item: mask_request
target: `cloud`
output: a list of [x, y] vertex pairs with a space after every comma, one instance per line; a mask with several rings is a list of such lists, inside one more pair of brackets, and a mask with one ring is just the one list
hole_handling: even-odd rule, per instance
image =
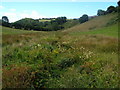
[[32, 11], [31, 13], [31, 17], [35, 19], [45, 17], [47, 16], [43, 16], [41, 15], [36, 11]]
[[5, 7], [1, 6], [0, 5], [0, 9], [3, 9]]
[[87, 8], [90, 6], [86, 5], [84, 6]]
[[3, 13], [3, 16], [7, 16], [10, 22], [13, 22], [18, 20], [17, 14], [12, 12], [6, 12], [8, 13]]
[[117, 2], [119, 0], [4, 0], [1, 2], [76, 2], [74, 1], [81, 2]]
[[16, 11], [16, 9], [8, 9], [11, 11]]
[[[3, 13], [3, 16], [7, 16], [10, 22], [14, 22], [23, 18], [31, 18], [35, 19], [44, 18], [48, 18], [45, 16], [40, 14], [36, 11], [34, 10], [29, 12], [27, 11], [15, 12], [17, 11], [13, 10], [11, 12], [11, 10], [8, 12]], [[14, 12], [13, 13], [13, 11], [14, 11]]]
[[72, 0], [72, 2], [76, 2], [76, 0]]
[[30, 12], [27, 12], [27, 11], [20, 14], [20, 17], [25, 18], [34, 18], [32, 19], [44, 18], [42, 17], [46, 18], [46, 16], [40, 14], [36, 11], [34, 10]]

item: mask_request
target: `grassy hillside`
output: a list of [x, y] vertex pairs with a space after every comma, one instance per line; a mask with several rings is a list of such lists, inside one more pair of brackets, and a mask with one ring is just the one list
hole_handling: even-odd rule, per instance
[[2, 31], [2, 34], [17, 34], [30, 33], [34, 33], [38, 31], [29, 31], [17, 29], [15, 29], [7, 27], [2, 27], [0, 26], [2, 29], [3, 30], [0, 30], [1, 33]]
[[[2, 83], [4, 88], [41, 88], [39, 87], [46, 88], [118, 88], [119, 86], [118, 60], [118, 51], [117, 24], [113, 24], [109, 26], [106, 26], [108, 22], [116, 17], [116, 14], [109, 14], [111, 15], [97, 17], [83, 24], [75, 26], [69, 29], [61, 31], [44, 32], [40, 32], [26, 31], [14, 29], [3, 27], [2, 34], [3, 32], [2, 45], [2, 52], [3, 50], [2, 56], [3, 76]], [[95, 25], [95, 28], [91, 28], [94, 27]], [[83, 32], [80, 31], [85, 31]]]
[[91, 30], [84, 32], [78, 31], [69, 33], [76, 36], [77, 35], [98, 35], [96, 34], [102, 35], [116, 37], [118, 37], [118, 24], [113, 24], [113, 25], [106, 27], [105, 27], [98, 29]]
[[70, 28], [76, 25], [80, 24], [79, 21], [80, 20], [76, 20], [70, 19], [72, 20], [68, 20], [67, 22], [63, 24], [64, 29]]
[[112, 19], [112, 21], [115, 20], [117, 17], [117, 13], [113, 13], [111, 14], [104, 15], [102, 16], [96, 17], [93, 19], [89, 20], [89, 21], [79, 25], [73, 27], [69, 29], [67, 29], [64, 31], [62, 32], [69, 32], [67, 31], [71, 32], [82, 31], [86, 31], [95, 29], [99, 29], [99, 28], [107, 26], [107, 24], [111, 22]]

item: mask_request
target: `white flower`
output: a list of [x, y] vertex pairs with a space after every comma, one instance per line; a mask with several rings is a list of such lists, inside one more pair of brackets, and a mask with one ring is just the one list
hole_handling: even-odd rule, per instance
[[38, 44], [37, 46], [40, 47], [42, 45]]

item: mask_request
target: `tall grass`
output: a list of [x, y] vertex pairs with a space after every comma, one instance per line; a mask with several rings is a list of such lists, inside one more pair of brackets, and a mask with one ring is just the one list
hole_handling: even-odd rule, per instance
[[[2, 59], [3, 65], [2, 63], [3, 77], [3, 88], [35, 88], [33, 89], [40, 88], [119, 88], [118, 57], [117, 59], [118, 53], [118, 38], [112, 36], [111, 36], [109, 32], [107, 34], [107, 32], [111, 27], [116, 28], [116, 24], [114, 27], [114, 25], [112, 26], [103, 28], [103, 29], [96, 30], [88, 32], [83, 32], [85, 33], [89, 33], [87, 34], [80, 35], [76, 29], [74, 33], [69, 31], [67, 32], [60, 31], [54, 32], [33, 32], [35, 33], [25, 31], [25, 33], [20, 31], [16, 32], [16, 30], [12, 30], [11, 32], [8, 31], [8, 34], [5, 34], [7, 30], [4, 32], [5, 27], [4, 29], [3, 27], [3, 34], [2, 38], [3, 42], [2, 49], [3, 53], [2, 54]], [[103, 34], [105, 35], [98, 35], [98, 33]], [[116, 35], [117, 37], [117, 33], [114, 33], [114, 36]], [[115, 32], [112, 30], [111, 28], [111, 32]], [[11, 28], [6, 28], [9, 30]], [[111, 15], [110, 18], [112, 18]], [[94, 31], [94, 36], [93, 34]]]

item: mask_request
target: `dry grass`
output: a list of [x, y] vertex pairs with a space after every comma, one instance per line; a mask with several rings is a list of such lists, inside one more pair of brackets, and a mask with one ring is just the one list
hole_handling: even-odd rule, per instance
[[91, 30], [96, 29], [97, 29], [105, 26], [110, 20], [115, 18], [116, 17], [118, 16], [115, 14], [111, 15], [110, 13], [110, 15], [100, 16], [101, 17], [96, 17], [93, 19], [89, 21], [79, 25], [77, 25], [69, 29], [64, 30], [63, 32], [69, 32], [82, 31], [87, 31], [93, 29]]
[[4, 88], [29, 88], [30, 83], [31, 79], [31, 77], [29, 73], [28, 72], [29, 68], [25, 66], [20, 66], [13, 65], [8, 67], [11, 67], [11, 69], [5, 69], [4, 67], [3, 72], [2, 77], [3, 75], [2, 82], [4, 84], [2, 84]]
[[[86, 31], [91, 27], [93, 27], [93, 25], [97, 26], [98, 28], [104, 26], [107, 22], [108, 19], [109, 20], [114, 17], [109, 15], [109, 19], [107, 16], [102, 16], [94, 19], [90, 21], [72, 28], [67, 31], [68, 30], [62, 31], [50, 32], [24, 33], [22, 32], [15, 34], [10, 33], [6, 35], [5, 33], [3, 36], [3, 56], [3, 86], [4, 88], [8, 87], [13, 88], [22, 88], [32, 87], [36, 88], [41, 87], [47, 87], [59, 88], [57, 87], [64, 88], [70, 88], [68, 87], [75, 88], [82, 88], [80, 87], [87, 88], [93, 88], [91, 87], [99, 88], [104, 87], [111, 88], [118, 87], [118, 75], [117, 71], [118, 59], [117, 57], [118, 53], [118, 38], [109, 36], [99, 35], [72, 35], [68, 33], [74, 30], [75, 31], [82, 30], [86, 29]], [[99, 23], [101, 23], [101, 26], [97, 23], [93, 23], [97, 18]], [[103, 19], [107, 20], [105, 22], [102, 22], [102, 18]]]

